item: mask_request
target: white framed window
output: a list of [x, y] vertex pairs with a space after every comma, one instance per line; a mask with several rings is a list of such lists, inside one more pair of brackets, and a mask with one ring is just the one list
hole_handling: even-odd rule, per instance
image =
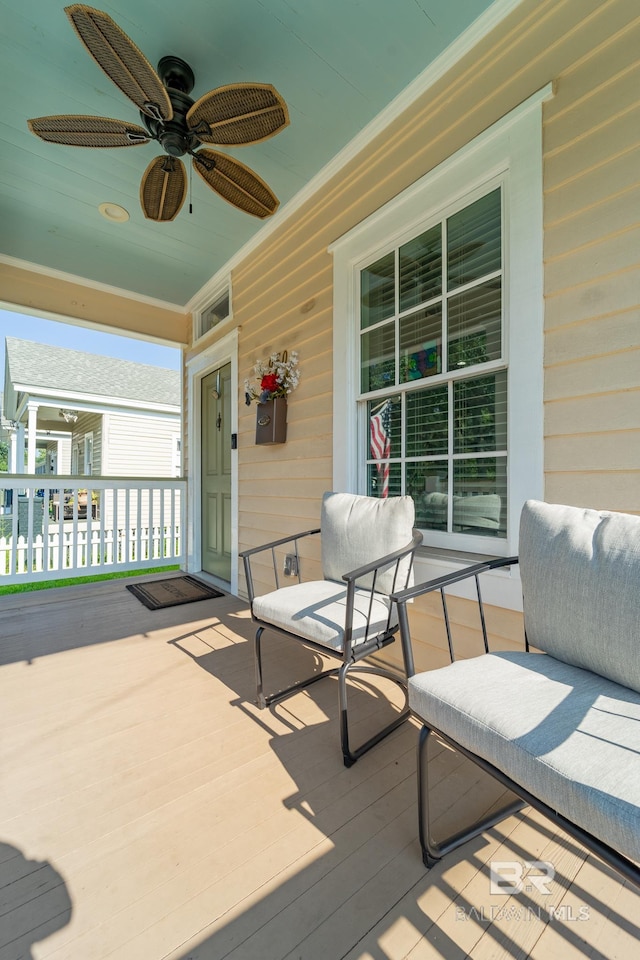
[[85, 433], [84, 442], [84, 470], [83, 468], [84, 475], [90, 476], [93, 472], [93, 457], [94, 437], [93, 432]]
[[179, 434], [173, 434], [171, 439], [172, 441], [172, 477], [180, 477], [182, 473], [181, 442], [181, 438]]
[[218, 289], [209, 302], [196, 313], [194, 319], [194, 340], [199, 339], [216, 327], [224, 323], [232, 316], [231, 307], [231, 285], [228, 281], [222, 288]]
[[377, 496], [410, 494], [416, 505], [416, 524], [423, 530], [426, 547], [488, 555], [516, 553], [520, 508], [527, 497], [543, 498], [542, 101], [552, 93], [547, 87], [329, 247], [334, 259], [334, 488]]

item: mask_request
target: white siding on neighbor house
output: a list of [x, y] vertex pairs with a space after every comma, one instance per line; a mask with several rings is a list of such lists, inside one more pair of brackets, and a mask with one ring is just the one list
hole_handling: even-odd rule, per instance
[[174, 438], [180, 434], [180, 426], [179, 417], [152, 417], [110, 413], [103, 416], [103, 455], [102, 476], [169, 477], [174, 476]]
[[102, 433], [102, 415], [98, 413], [81, 414], [74, 426], [72, 438], [72, 447], [78, 445], [79, 451], [80, 475], [87, 475], [87, 466], [84, 461], [85, 438], [87, 434], [93, 434], [93, 458], [91, 466], [91, 475], [98, 476], [102, 473], [101, 439]]

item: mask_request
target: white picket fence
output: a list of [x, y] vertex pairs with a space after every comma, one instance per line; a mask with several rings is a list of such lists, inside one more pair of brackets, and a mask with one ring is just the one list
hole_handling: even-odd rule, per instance
[[[150, 566], [184, 565], [184, 533], [185, 481], [174, 479], [103, 478], [89, 477], [83, 478], [4, 475], [0, 479], [0, 490], [12, 490], [11, 497], [3, 496], [3, 502], [8, 503], [0, 517], [0, 584], [62, 578], [79, 575], [123, 571]], [[65, 511], [65, 500], [72, 503]], [[81, 506], [83, 498], [90, 507]]]

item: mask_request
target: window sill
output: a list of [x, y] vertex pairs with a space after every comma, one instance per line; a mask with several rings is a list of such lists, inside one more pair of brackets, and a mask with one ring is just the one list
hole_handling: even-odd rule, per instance
[[[422, 583], [462, 569], [475, 563], [492, 559], [497, 555], [489, 553], [485, 554], [471, 553], [450, 549], [423, 546], [416, 552], [414, 564], [415, 583]], [[522, 612], [522, 588], [518, 564], [485, 573], [480, 575], [480, 584], [484, 603]], [[475, 580], [471, 579], [447, 587], [447, 595], [476, 600]]]

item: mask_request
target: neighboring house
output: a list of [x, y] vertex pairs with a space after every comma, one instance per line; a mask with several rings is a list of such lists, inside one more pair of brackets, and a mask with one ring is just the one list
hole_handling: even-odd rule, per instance
[[[640, 514], [640, 303], [638, 213], [640, 182], [637, 6], [628, 0], [543, 2], [511, 3], [483, 35], [455, 44], [295, 198], [180, 311], [82, 281], [84, 317], [188, 344], [185, 359], [185, 470], [189, 483], [189, 570], [213, 572], [235, 592], [244, 592], [237, 550], [317, 525], [322, 491], [337, 490], [412, 494], [426, 541], [415, 566], [418, 580], [447, 572], [474, 557], [517, 553], [519, 510], [527, 497]], [[243, 383], [258, 359], [282, 350], [299, 351], [301, 379], [289, 402], [286, 444], [255, 445], [256, 408], [243, 406]], [[76, 316], [79, 281], [20, 264], [4, 271], [11, 302]], [[493, 607], [490, 628], [508, 644], [520, 627], [521, 595], [519, 577], [515, 571], [489, 574], [484, 596]], [[418, 669], [446, 660], [437, 606], [423, 599], [411, 611]], [[382, 409], [388, 444], [388, 482], [372, 452], [369, 426]], [[476, 635], [464, 601], [450, 607], [465, 636]], [[54, 409], [78, 403], [63, 395]], [[140, 392], [151, 401], [153, 382]]]
[[[174, 477], [180, 475], [180, 375], [178, 371], [7, 337], [5, 348], [5, 375], [4, 400], [5, 418], [12, 424], [10, 472], [19, 473], [26, 457], [26, 471], [60, 475], [116, 477]], [[43, 463], [35, 469], [36, 448], [45, 452]]]

